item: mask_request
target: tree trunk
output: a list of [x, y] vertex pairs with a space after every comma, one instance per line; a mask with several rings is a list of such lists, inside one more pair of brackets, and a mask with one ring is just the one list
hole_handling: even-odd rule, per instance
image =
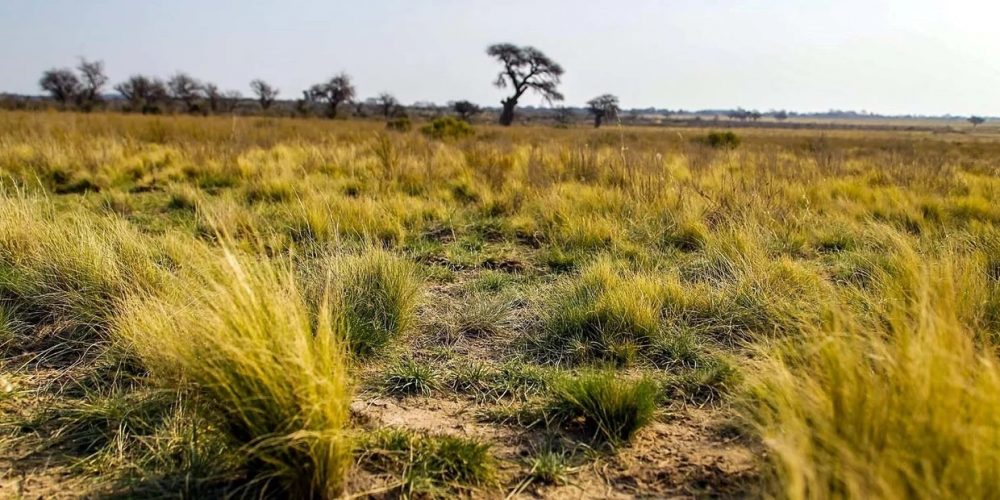
[[601, 125], [603, 116], [599, 113], [594, 115], [594, 127], [598, 129]]
[[502, 111], [500, 115], [499, 122], [503, 126], [509, 126], [513, 123], [514, 117], [514, 109], [516, 105], [517, 101], [510, 99], [506, 99], [502, 101], [503, 107]]

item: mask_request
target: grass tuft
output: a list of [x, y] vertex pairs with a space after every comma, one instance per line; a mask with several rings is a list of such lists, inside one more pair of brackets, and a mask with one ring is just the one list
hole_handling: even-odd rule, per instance
[[206, 409], [218, 418], [227, 437], [244, 451], [247, 470], [253, 471], [255, 483], [275, 483], [292, 497], [332, 498], [340, 494], [350, 459], [350, 441], [345, 433], [351, 389], [343, 343], [343, 322], [324, 305], [317, 316], [311, 313], [289, 266], [245, 259], [228, 252], [220, 263], [207, 256], [197, 265], [201, 276], [182, 279], [166, 297], [129, 303], [118, 332], [130, 342], [139, 358], [150, 370], [154, 379], [170, 385], [193, 385]]
[[630, 380], [610, 371], [594, 371], [567, 378], [558, 383], [553, 389], [552, 400], [548, 409], [551, 417], [567, 425], [582, 424], [583, 430], [596, 440], [616, 446], [628, 442], [637, 431], [652, 421], [656, 407], [659, 390], [656, 383], [649, 379]]

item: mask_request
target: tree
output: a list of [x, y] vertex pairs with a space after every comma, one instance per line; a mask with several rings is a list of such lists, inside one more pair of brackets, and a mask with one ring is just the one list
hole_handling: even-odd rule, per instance
[[605, 94], [594, 98], [587, 102], [588, 110], [594, 117], [594, 127], [598, 128], [601, 126], [603, 119], [617, 116], [619, 111], [618, 98], [610, 94]]
[[742, 108], [738, 108], [735, 110], [731, 111], [726, 115], [731, 119], [743, 121], [750, 119], [752, 113]]
[[970, 123], [971, 123], [974, 129], [979, 125], [985, 122], [986, 120], [985, 118], [978, 116], [972, 116], [966, 120]]
[[296, 111], [303, 116], [307, 116], [311, 113], [315, 100], [310, 90], [304, 90], [302, 93], [302, 97], [296, 101]]
[[54, 69], [56, 68], [45, 71], [39, 81], [39, 85], [42, 89], [50, 94], [52, 98], [64, 106], [73, 102], [77, 99], [82, 90], [82, 86], [76, 75], [69, 69]]
[[784, 121], [788, 119], [789, 115], [786, 111], [782, 110], [783, 111], [777, 111], [772, 114], [773, 118], [778, 121]]
[[162, 80], [141, 75], [133, 75], [127, 80], [115, 86], [115, 90], [119, 92], [129, 103], [129, 109], [134, 112], [139, 111], [144, 114], [159, 112], [163, 103], [167, 100], [168, 96], [167, 86]]
[[464, 121], [468, 122], [472, 116], [479, 114], [481, 112], [481, 108], [477, 105], [467, 100], [461, 100], [452, 103], [452, 107], [456, 114]]
[[202, 91], [207, 100], [209, 111], [213, 113], [219, 112], [222, 106], [222, 101], [224, 97], [220, 89], [216, 84], [209, 82], [202, 83]]
[[395, 97], [388, 93], [383, 92], [375, 98], [375, 103], [383, 115], [386, 120], [398, 113], [400, 107], [400, 103]]
[[174, 100], [183, 103], [187, 112], [192, 113], [198, 111], [199, 107], [199, 102], [202, 98], [202, 85], [199, 81], [187, 74], [182, 72], [178, 72], [168, 80], [167, 84], [170, 97]]
[[237, 90], [228, 90], [223, 92], [221, 98], [221, 108], [224, 112], [231, 113], [238, 107], [239, 103], [243, 98], [242, 94]]
[[250, 82], [250, 87], [252, 91], [257, 97], [258, 102], [263, 110], [268, 110], [275, 100], [280, 91], [266, 82], [260, 79], [256, 79]]
[[500, 102], [503, 106], [499, 121], [501, 125], [508, 126], [514, 121], [514, 111], [519, 99], [529, 90], [537, 92], [547, 101], [562, 101], [563, 95], [556, 90], [563, 72], [563, 68], [540, 51], [530, 46], [520, 47], [507, 43], [490, 45], [487, 49], [487, 54], [502, 63], [505, 67], [499, 73], [494, 84], [499, 88], [512, 88], [513, 94]]
[[350, 77], [344, 73], [340, 73], [339, 75], [332, 77], [329, 81], [311, 86], [309, 93], [310, 100], [319, 101], [324, 101], [327, 105], [327, 116], [332, 119], [336, 118], [338, 106], [344, 102], [348, 102], [354, 99], [355, 95], [355, 89], [351, 82]]
[[101, 101], [101, 94], [105, 85], [107, 84], [108, 78], [104, 71], [104, 65], [102, 61], [91, 61], [81, 58], [80, 62], [77, 68], [80, 74], [81, 86], [78, 100], [82, 108], [86, 111], [91, 111], [95, 105]]
[[557, 127], [564, 128], [568, 127], [572, 124], [573, 118], [573, 112], [570, 108], [563, 106], [559, 106], [555, 108], [555, 120]]

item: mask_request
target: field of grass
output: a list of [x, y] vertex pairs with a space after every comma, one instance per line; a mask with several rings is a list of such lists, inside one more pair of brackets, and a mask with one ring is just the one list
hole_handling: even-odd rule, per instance
[[737, 141], [708, 140], [708, 129], [479, 127], [470, 136], [389, 131], [380, 122], [0, 112], [0, 497], [196, 497], [334, 498], [344, 495], [391, 497], [568, 497], [997, 498], [1000, 483], [1000, 135], [961, 133], [740, 129]]

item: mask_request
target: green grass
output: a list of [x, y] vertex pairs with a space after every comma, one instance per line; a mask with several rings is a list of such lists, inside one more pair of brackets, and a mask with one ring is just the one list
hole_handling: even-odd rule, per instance
[[582, 431], [592, 439], [616, 446], [624, 444], [631, 440], [635, 433], [652, 421], [656, 408], [659, 391], [656, 383], [649, 379], [630, 380], [610, 371], [584, 372], [584, 373], [566, 378], [554, 386], [548, 412], [551, 417], [571, 428], [576, 425], [582, 426]]
[[340, 259], [336, 262], [336, 274], [339, 280], [340, 294], [347, 323], [348, 340], [352, 350], [359, 355], [370, 355], [380, 352], [394, 339], [408, 331], [413, 324], [419, 295], [419, 282], [413, 265], [383, 250], [370, 249], [360, 254]]
[[399, 481], [398, 491], [405, 496], [448, 497], [459, 491], [473, 492], [495, 484], [497, 477], [496, 461], [491, 453], [490, 445], [469, 439], [445, 435], [422, 434], [401, 429], [382, 429], [364, 434], [359, 441], [359, 464], [364, 468], [376, 472], [393, 474]]
[[406, 358], [387, 368], [384, 377], [383, 387], [388, 393], [398, 395], [430, 395], [439, 385], [439, 375], [435, 368], [425, 361], [418, 361], [411, 358]]

